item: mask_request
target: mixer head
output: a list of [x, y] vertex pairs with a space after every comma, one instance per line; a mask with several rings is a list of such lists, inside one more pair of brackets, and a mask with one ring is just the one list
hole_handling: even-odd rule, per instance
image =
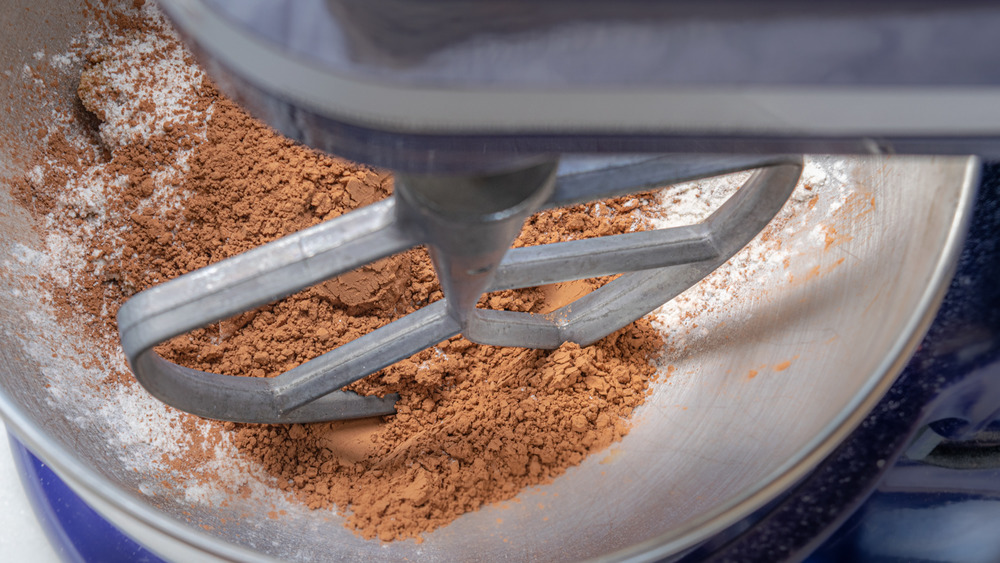
[[544, 155], [596, 153], [605, 154], [959, 154], [1000, 155], [1000, 76], [994, 54], [1000, 50], [1000, 7], [981, 0], [894, 2], [695, 1], [509, 0], [466, 2], [447, 0], [276, 0], [262, 3], [227, 0], [165, 0], [159, 3], [219, 86], [253, 114], [289, 137], [337, 156], [398, 171], [424, 173], [497, 171], [521, 167]]

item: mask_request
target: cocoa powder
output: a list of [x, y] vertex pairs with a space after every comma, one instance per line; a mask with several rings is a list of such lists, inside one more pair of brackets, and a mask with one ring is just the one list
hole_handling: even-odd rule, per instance
[[[181, 52], [172, 33], [160, 21], [131, 17], [116, 19], [124, 28], [110, 29], [105, 45], [84, 47], [87, 65], [80, 82], [79, 99], [100, 125], [91, 135], [79, 135], [88, 124], [79, 120], [52, 134], [38, 161], [46, 171], [22, 182], [19, 195], [26, 207], [73, 232], [88, 250], [88, 262], [73, 274], [72, 282], [51, 284], [68, 316], [83, 316], [93, 336], [117, 347], [116, 311], [133, 293], [390, 196], [393, 182], [389, 173], [323, 155], [287, 140], [247, 115], [201, 77], [181, 105], [157, 106], [157, 77], [142, 78], [142, 69], [170, 54], [162, 49], [137, 53], [123, 47], [134, 36], [155, 36]], [[165, 462], [190, 473], [225, 432], [244, 457], [258, 461], [279, 488], [313, 509], [337, 509], [360, 536], [388, 541], [415, 538], [485, 504], [510, 499], [525, 487], [546, 483], [628, 433], [631, 412], [642, 403], [656, 374], [654, 362], [662, 347], [661, 335], [644, 319], [586, 348], [567, 344], [554, 351], [479, 346], [457, 336], [352, 385], [361, 394], [400, 393], [396, 415], [376, 419], [303, 425], [255, 425], [215, 423], [212, 436], [194, 441], [195, 455]], [[320, 284], [285, 299], [171, 340], [157, 349], [165, 358], [192, 368], [239, 376], [272, 377], [443, 297], [425, 250], [414, 249]], [[648, 193], [630, 197], [544, 212], [531, 217], [516, 245], [527, 245], [642, 230], [652, 209]], [[550, 311], [601, 285], [605, 280], [587, 280], [484, 296], [480, 306], [539, 313]], [[62, 194], [75, 179], [88, 174], [100, 180], [101, 209], [91, 208]], [[108, 73], [127, 68], [139, 74], [138, 90], [124, 92]], [[103, 385], [131, 385], [130, 374], [113, 374]], [[121, 116], [122, 108], [131, 108], [118, 129], [109, 125], [109, 115]]]

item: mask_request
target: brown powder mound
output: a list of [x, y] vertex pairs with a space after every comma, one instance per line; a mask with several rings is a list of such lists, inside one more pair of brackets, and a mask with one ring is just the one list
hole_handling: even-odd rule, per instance
[[[289, 426], [218, 424], [215, 432], [229, 432], [241, 454], [258, 461], [285, 491], [315, 509], [336, 507], [361, 536], [389, 541], [416, 537], [483, 505], [509, 499], [525, 487], [546, 482], [627, 434], [631, 412], [644, 401], [662, 343], [658, 332], [644, 319], [586, 348], [568, 344], [554, 351], [479, 346], [457, 337], [396, 364], [353, 385], [361, 393], [399, 393], [398, 414], [385, 419]], [[218, 94], [206, 81], [173, 119], [167, 119], [145, 139], [109, 142], [83, 152], [52, 143], [39, 162], [62, 161], [61, 174], [89, 172], [125, 180], [105, 183], [106, 211], [100, 228], [81, 236], [92, 258], [67, 288], [58, 291], [69, 310], [84, 314], [95, 334], [108, 341], [117, 340], [114, 316], [123, 301], [133, 293], [384, 198], [392, 192], [392, 179], [387, 173], [322, 155], [281, 137]], [[174, 339], [158, 349], [166, 359], [194, 368], [234, 375], [272, 377], [442, 297], [426, 252], [418, 248], [351, 272], [283, 300]], [[638, 196], [540, 213], [528, 220], [518, 246], [613, 234], [644, 228], [652, 197]], [[604, 280], [591, 280], [485, 295], [481, 306], [533, 312], [548, 312], [596, 287]], [[101, 119], [111, 115], [107, 104], [128, 95], [102, 83], [100, 66], [110, 57], [130, 57], [126, 49], [112, 48], [91, 54], [79, 93], [87, 108]], [[87, 221], [55, 203], [66, 182], [50, 174], [45, 181], [25, 182], [24, 201], [45, 201], [57, 221]], [[166, 34], [161, 26], [131, 21], [129, 33]], [[126, 377], [106, 385], [131, 384]], [[180, 177], [163, 173], [180, 169]]]
[[260, 461], [284, 486], [312, 508], [351, 507], [347, 522], [365, 537], [391, 541], [436, 528], [481, 505], [509, 499], [525, 487], [546, 482], [628, 433], [627, 416], [643, 401], [651, 372], [648, 360], [662, 347], [658, 334], [642, 321], [638, 327], [623, 330], [587, 349], [568, 344], [553, 352], [472, 345], [460, 337], [440, 346], [440, 360], [425, 363], [411, 359], [390, 371], [424, 371], [423, 377], [400, 381], [390, 387], [401, 392], [397, 415], [378, 425], [370, 421], [278, 427], [228, 424], [240, 448]]

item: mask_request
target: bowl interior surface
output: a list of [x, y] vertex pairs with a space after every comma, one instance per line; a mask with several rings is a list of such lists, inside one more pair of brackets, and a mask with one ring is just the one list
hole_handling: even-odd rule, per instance
[[[782, 258], [756, 264], [750, 279], [715, 279], [715, 289], [696, 288], [686, 303], [728, 289], [740, 297], [698, 314], [698, 328], [674, 334], [675, 349], [665, 361], [671, 369], [637, 413], [633, 430], [623, 441], [591, 457], [550, 484], [521, 492], [515, 501], [485, 507], [425, 536], [424, 543], [364, 541], [345, 528], [336, 513], [306, 510], [265, 489], [230, 498], [224, 507], [210, 490], [161, 488], [150, 464], [172, 439], [165, 427], [161, 433], [133, 418], [155, 417], [166, 425], [171, 415], [136, 387], [108, 397], [94, 385], [104, 371], [87, 363], [93, 349], [71, 320], [57, 320], [29, 260], [45, 247], [44, 230], [13, 200], [11, 179], [24, 174], [39, 143], [36, 132], [50, 110], [41, 101], [69, 103], [76, 86], [72, 67], [39, 99], [20, 70], [39, 53], [59, 54], [86, 24], [81, 7], [57, 1], [25, 1], [10, 10], [14, 20], [0, 24], [0, 70], [11, 70], [8, 80], [0, 81], [0, 97], [11, 109], [0, 114], [0, 214], [0, 410], [11, 428], [75, 487], [107, 508], [115, 522], [137, 535], [162, 533], [161, 553], [185, 546], [208, 553], [252, 558], [252, 553], [287, 559], [354, 560], [358, 558], [495, 559], [579, 559], [593, 556], [682, 549], [748, 514], [806, 472], [864, 415], [894, 378], [930, 317], [948, 275], [973, 187], [976, 164], [972, 159], [935, 157], [818, 158], [814, 161], [837, 168], [850, 188], [844, 200], [820, 199], [810, 212], [791, 216], [776, 234]], [[277, 520], [266, 515], [277, 507], [288, 512]], [[254, 470], [234, 463], [234, 472]], [[825, 235], [836, 232], [835, 245]], [[669, 304], [662, 318], [672, 318]]]

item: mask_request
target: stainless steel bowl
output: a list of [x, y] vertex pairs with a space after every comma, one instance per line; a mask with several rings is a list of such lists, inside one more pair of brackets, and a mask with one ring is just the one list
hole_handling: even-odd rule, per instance
[[[0, 214], [0, 360], [0, 411], [9, 428], [103, 515], [150, 549], [168, 558], [347, 560], [412, 558], [454, 560], [626, 558], [647, 559], [681, 552], [751, 513], [801, 478], [856, 426], [894, 380], [930, 321], [950, 277], [968, 217], [978, 169], [976, 158], [882, 157], [845, 159], [841, 166], [868, 204], [863, 212], [820, 215], [786, 232], [783, 248], [792, 250], [788, 267], [765, 268], [748, 286], [753, 298], [739, 300], [705, 318], [700, 331], [688, 335], [686, 353], [673, 358], [674, 375], [660, 384], [636, 417], [635, 429], [620, 443], [573, 468], [549, 485], [521, 493], [519, 503], [486, 507], [432, 533], [420, 545], [410, 541], [385, 545], [355, 537], [335, 514], [288, 506], [285, 517], [267, 518], [272, 505], [285, 505], [278, 493], [251, 498], [233, 496], [225, 507], [193, 499], [188, 491], [150, 488], [155, 476], [134, 472], [130, 447], [149, 449], [156, 436], [127, 436], [129, 429], [109, 427], [108, 418], [89, 406], [102, 399], [90, 382], [100, 373], [80, 366], [80, 357], [66, 351], [67, 343], [87, 348], [87, 340], [71, 322], [49, 326], [30, 271], [19, 265], [25, 248], [41, 249], [43, 241], [28, 214], [11, 199], [9, 179], [22, 175], [39, 140], [31, 133], [47, 120], [46, 99], [71, 99], [75, 88], [73, 68], [40, 95], [19, 72], [39, 52], [60, 53], [86, 25], [80, 6], [65, 2], [22, 0], [7, 8], [0, 35], [0, 70], [12, 70], [0, 84], [0, 102], [10, 109], [0, 113]], [[833, 251], [811, 238], [821, 224], [836, 226], [841, 242]], [[545, 521], [536, 506], [544, 497]], [[786, 370], [773, 369], [793, 359]]]

